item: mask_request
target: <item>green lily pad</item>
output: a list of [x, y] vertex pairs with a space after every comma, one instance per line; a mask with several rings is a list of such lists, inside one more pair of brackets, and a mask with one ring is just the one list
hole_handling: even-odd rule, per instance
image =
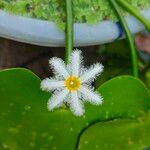
[[19, 150], [28, 150], [32, 149], [45, 150], [49, 149], [54, 150], [61, 150], [65, 149], [74, 150], [77, 145], [78, 138], [81, 133], [85, 129], [95, 122], [117, 118], [124, 117], [132, 118], [137, 117], [143, 114], [148, 111], [148, 104], [150, 99], [148, 91], [142, 83], [138, 80], [132, 77], [128, 76], [124, 76], [113, 79], [102, 85], [98, 90], [104, 98], [104, 102], [102, 106], [95, 106], [86, 104], [85, 108], [86, 112], [83, 117], [76, 117], [72, 115], [68, 108], [59, 109], [52, 112], [47, 111], [47, 101], [51, 94], [41, 91], [40, 86], [41, 81], [38, 77], [28, 70], [24, 69], [11, 69], [9, 70], [1, 71], [0, 74], [0, 149]]
[[84, 150], [82, 149], [89, 150], [94, 150], [98, 149], [107, 150], [113, 149], [111, 150], [146, 150], [150, 149], [150, 133], [149, 135], [150, 127], [150, 112], [149, 115], [145, 118], [143, 118], [147, 120], [135, 120], [123, 119], [119, 119], [112, 121], [100, 123], [98, 123], [88, 128], [82, 135], [79, 143], [78, 150]]

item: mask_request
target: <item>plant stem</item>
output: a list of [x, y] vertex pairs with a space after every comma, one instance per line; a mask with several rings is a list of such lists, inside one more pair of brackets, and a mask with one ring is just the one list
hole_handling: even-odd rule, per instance
[[65, 56], [65, 60], [66, 64], [68, 63], [69, 59], [69, 57], [73, 49], [73, 17], [72, 4], [72, 0], [65, 0], [66, 2], [66, 43]]
[[150, 21], [143, 16], [140, 12], [141, 11], [137, 10], [138, 9], [132, 6], [133, 5], [127, 4], [129, 3], [125, 1], [127, 0], [116, 0], [118, 4], [122, 7], [127, 11], [137, 18], [137, 19], [143, 23], [148, 30], [149, 32], [150, 30]]
[[134, 39], [133, 41], [132, 35], [129, 28], [128, 27], [128, 26], [125, 19], [124, 18], [122, 12], [121, 14], [121, 10], [115, 0], [109, 0], [115, 11], [116, 12], [121, 23], [124, 28], [126, 35], [126, 36], [128, 40], [131, 51], [132, 63], [132, 69], [133, 75], [134, 77], [138, 77], [138, 65], [137, 54], [136, 49], [134, 43]]

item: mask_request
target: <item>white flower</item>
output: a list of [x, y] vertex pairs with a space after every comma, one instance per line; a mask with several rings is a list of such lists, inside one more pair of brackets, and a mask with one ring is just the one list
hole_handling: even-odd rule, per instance
[[91, 103], [92, 104], [98, 105], [102, 104], [102, 98], [99, 93], [95, 92], [94, 93], [94, 88], [90, 85], [93, 80], [103, 71], [103, 66], [99, 63], [97, 63], [93, 65], [88, 69], [83, 68], [82, 64], [82, 60], [81, 51], [79, 50], [74, 50], [71, 55], [69, 64], [66, 66], [64, 62], [59, 58], [55, 57], [49, 60], [50, 65], [53, 69], [55, 76], [55, 78], [48, 78], [44, 79], [41, 83], [41, 86], [42, 90], [50, 91], [54, 92], [51, 98], [49, 99], [48, 104], [48, 108], [49, 110], [53, 110], [55, 108], [61, 107], [64, 103], [68, 104], [73, 114], [77, 116], [80, 116], [84, 114], [84, 109], [83, 102], [87, 101]]

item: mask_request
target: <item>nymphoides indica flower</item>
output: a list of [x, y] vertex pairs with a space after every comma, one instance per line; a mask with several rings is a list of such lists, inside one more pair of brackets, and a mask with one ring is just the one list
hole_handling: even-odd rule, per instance
[[82, 116], [85, 112], [83, 102], [88, 102], [95, 105], [101, 105], [103, 100], [99, 93], [96, 92], [91, 84], [98, 75], [103, 71], [103, 67], [101, 63], [97, 63], [88, 68], [84, 68], [82, 64], [83, 60], [80, 50], [74, 50], [71, 55], [70, 58], [68, 65], [65, 65], [65, 64], [62, 59], [56, 57], [49, 59], [49, 63], [53, 70], [54, 74], [54, 78], [48, 78], [44, 79], [41, 83], [41, 87], [43, 91], [44, 90], [51, 92], [53, 91], [53, 95], [51, 97], [48, 102], [48, 108], [49, 110], [53, 110], [56, 108], [60, 107], [64, 104], [67, 104], [74, 115], [78, 116]]

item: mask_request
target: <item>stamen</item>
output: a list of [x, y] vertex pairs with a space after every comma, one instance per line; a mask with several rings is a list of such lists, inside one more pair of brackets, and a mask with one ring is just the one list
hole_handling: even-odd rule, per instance
[[75, 91], [79, 89], [81, 85], [81, 82], [79, 77], [73, 76], [68, 77], [65, 81], [65, 84], [66, 88], [70, 91]]

